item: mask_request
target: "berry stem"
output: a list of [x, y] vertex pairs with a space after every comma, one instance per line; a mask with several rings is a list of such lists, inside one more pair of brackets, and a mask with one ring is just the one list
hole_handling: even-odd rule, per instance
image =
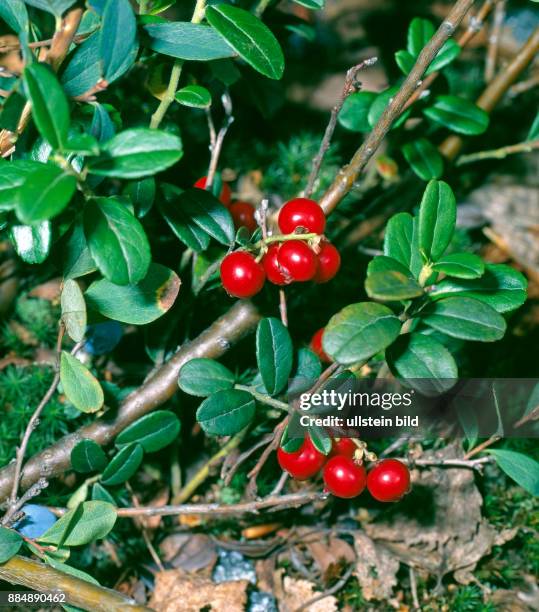
[[311, 233], [297, 234], [287, 234], [286, 235], [280, 234], [273, 235], [260, 240], [255, 246], [261, 248], [269, 244], [277, 242], [283, 242], [295, 240], [299, 240], [308, 241], [318, 237], [319, 235], [315, 233]]

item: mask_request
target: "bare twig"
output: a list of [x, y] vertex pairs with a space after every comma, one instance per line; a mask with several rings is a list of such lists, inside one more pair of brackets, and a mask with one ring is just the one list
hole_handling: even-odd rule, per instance
[[288, 423], [289, 418], [285, 417], [275, 428], [273, 434], [273, 438], [263, 452], [255, 465], [248, 474], [249, 481], [248, 490], [251, 495], [255, 495], [257, 490], [257, 485], [256, 480], [259, 474], [272, 452], [278, 448], [281, 437]]
[[489, 83], [494, 77], [496, 69], [498, 54], [500, 39], [503, 23], [505, 18], [506, 6], [505, 0], [497, 0], [495, 8], [493, 18], [492, 28], [489, 36], [487, 54], [485, 64], [485, 82]]
[[483, 151], [461, 156], [457, 159], [456, 164], [458, 166], [488, 159], [502, 159], [512, 154], [527, 153], [539, 148], [539, 139], [537, 140], [529, 141], [490, 150]]
[[360, 87], [357, 81], [357, 76], [360, 70], [368, 66], [374, 65], [377, 61], [377, 57], [372, 57], [361, 62], [347, 71], [343, 89], [337, 102], [332, 109], [329, 122], [327, 126], [318, 152], [313, 161], [312, 167], [305, 190], [305, 197], [310, 197], [314, 189], [315, 183], [320, 171], [323, 160], [330, 146], [331, 142], [337, 123], [338, 115], [347, 97], [359, 89]]
[[[472, 449], [465, 454], [464, 459], [468, 461], [472, 457], [478, 454], [493, 444], [497, 442], [501, 439], [501, 435], [494, 435], [489, 438]], [[483, 459], [491, 459], [489, 457]]]
[[208, 110], [208, 121], [210, 128], [210, 147], [211, 155], [207, 175], [205, 188], [208, 190], [211, 189], [216, 172], [224, 140], [228, 130], [234, 119], [232, 112], [232, 102], [229, 94], [226, 91], [222, 96], [221, 100], [225, 111], [225, 118], [219, 131], [216, 136], [210, 112]]
[[530, 77], [530, 78], [517, 83], [509, 88], [508, 95], [511, 97], [515, 97], [530, 90], [539, 85], [539, 72]]
[[273, 438], [273, 433], [271, 433], [258, 440], [248, 449], [239, 455], [229, 469], [225, 471], [222, 475], [225, 486], [229, 485], [233, 477], [241, 465], [259, 449], [268, 444]]
[[409, 566], [409, 573], [410, 585], [414, 609], [419, 610], [420, 607], [417, 590], [417, 583], [414, 568], [411, 566]]
[[282, 323], [288, 328], [288, 322], [287, 303], [285, 290], [281, 287], [279, 290], [279, 310]]

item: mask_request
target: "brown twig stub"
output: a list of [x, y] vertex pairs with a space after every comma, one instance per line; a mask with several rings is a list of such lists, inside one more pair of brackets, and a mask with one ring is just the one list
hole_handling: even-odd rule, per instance
[[343, 168], [327, 191], [322, 197], [320, 204], [326, 214], [331, 213], [338, 204], [351, 190], [358, 176], [363, 170], [378, 148], [394, 122], [400, 115], [407, 101], [421, 83], [424, 74], [434, 58], [445, 42], [453, 33], [473, 4], [474, 0], [457, 0], [453, 8], [434, 35], [421, 52], [414, 66], [403, 83], [382, 114], [376, 125], [356, 152], [348, 166]]
[[225, 118], [220, 129], [216, 132], [210, 110], [207, 111], [208, 122], [210, 135], [210, 149], [211, 153], [205, 187], [207, 190], [211, 189], [218, 165], [225, 137], [230, 127], [234, 120], [231, 97], [227, 91], [221, 97], [222, 103], [225, 113]]
[[494, 77], [496, 69], [500, 39], [506, 10], [506, 4], [505, 0], [499, 0], [496, 3], [493, 18], [492, 26], [489, 37], [485, 66], [485, 82], [489, 83]]

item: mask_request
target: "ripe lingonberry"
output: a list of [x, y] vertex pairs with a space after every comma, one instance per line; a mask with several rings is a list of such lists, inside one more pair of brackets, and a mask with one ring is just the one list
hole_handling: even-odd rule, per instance
[[[232, 195], [230, 187], [227, 183], [223, 182], [222, 185], [221, 191], [218, 198], [225, 206], [229, 205], [231, 201], [231, 195]], [[206, 188], [207, 177], [205, 176], [200, 178], [194, 183], [194, 187], [202, 189]]]
[[323, 478], [327, 490], [337, 497], [346, 498], [352, 498], [357, 496], [365, 489], [367, 475], [364, 467], [357, 464], [349, 457], [340, 455], [330, 458], [325, 465], [323, 472]]
[[278, 243], [274, 243], [269, 246], [268, 250], [264, 256], [262, 261], [267, 278], [271, 282], [276, 285], [282, 286], [290, 283], [292, 279], [288, 279], [281, 268], [278, 262], [277, 257], [280, 247]]
[[353, 458], [358, 447], [351, 438], [341, 438], [333, 440], [332, 449], [330, 453], [330, 457], [337, 456], [343, 456]]
[[281, 468], [297, 480], [305, 480], [315, 475], [323, 466], [326, 461], [327, 457], [318, 451], [314, 446], [310, 438], [306, 437], [300, 448], [294, 452], [287, 452], [280, 447], [277, 451], [277, 456], [278, 462]]
[[312, 279], [316, 272], [318, 262], [315, 254], [306, 243], [299, 240], [292, 240], [283, 243], [280, 248], [277, 254], [277, 260], [279, 265], [288, 276], [294, 281], [308, 281]]
[[302, 198], [297, 198], [287, 202], [281, 209], [279, 213], [278, 222], [279, 227], [282, 233], [287, 234], [293, 233], [298, 227], [302, 227], [309, 232], [323, 234], [326, 223], [326, 219], [323, 211], [319, 204], [313, 200]]
[[341, 259], [339, 252], [335, 246], [329, 242], [323, 241], [320, 245], [320, 250], [318, 254], [318, 267], [315, 275], [313, 279], [315, 283], [325, 283], [332, 279], [337, 273], [340, 267]]
[[247, 298], [253, 296], [261, 290], [264, 284], [265, 278], [265, 274], [264, 269], [261, 264], [256, 261], [253, 255], [244, 251], [236, 251], [226, 256], [223, 260], [220, 267], [221, 280], [224, 288], [231, 295], [240, 298]]
[[239, 201], [235, 201], [228, 207], [234, 222], [236, 228], [245, 227], [252, 233], [257, 229], [258, 225], [255, 218], [255, 209], [253, 205], [247, 202]]
[[406, 465], [395, 459], [385, 459], [376, 464], [374, 468], [369, 471], [367, 478], [367, 487], [372, 496], [379, 501], [384, 502], [390, 502], [397, 501], [403, 497], [408, 491], [410, 486], [410, 474]]
[[310, 347], [313, 352], [317, 355], [322, 362], [331, 363], [332, 360], [325, 352], [322, 345], [322, 341], [325, 328], [320, 328], [312, 337], [310, 343]]

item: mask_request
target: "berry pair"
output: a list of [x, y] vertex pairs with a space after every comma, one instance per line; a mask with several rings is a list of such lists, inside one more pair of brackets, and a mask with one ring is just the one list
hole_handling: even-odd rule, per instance
[[[255, 207], [250, 203], [242, 201], [236, 201], [232, 202], [232, 193], [228, 184], [223, 182], [221, 190], [218, 198], [224, 206], [228, 208], [234, 222], [235, 228], [246, 227], [251, 234], [257, 229], [258, 225], [255, 218]], [[203, 176], [195, 182], [194, 187], [202, 189], [206, 188], [207, 177]]]
[[398, 501], [402, 496], [408, 492], [410, 485], [410, 476], [408, 468], [400, 461], [393, 459], [386, 459], [379, 462], [367, 473], [365, 467], [357, 463], [354, 458], [356, 450], [356, 445], [351, 439], [343, 438], [333, 442], [333, 447], [328, 457], [319, 452], [314, 446], [311, 439], [307, 437], [298, 451], [289, 453], [280, 448], [277, 452], [277, 457], [280, 467], [297, 480], [306, 480], [314, 476], [321, 470], [325, 486], [328, 491], [337, 497], [344, 498], [352, 498], [361, 494], [366, 486], [372, 496], [379, 501], [386, 502]]

